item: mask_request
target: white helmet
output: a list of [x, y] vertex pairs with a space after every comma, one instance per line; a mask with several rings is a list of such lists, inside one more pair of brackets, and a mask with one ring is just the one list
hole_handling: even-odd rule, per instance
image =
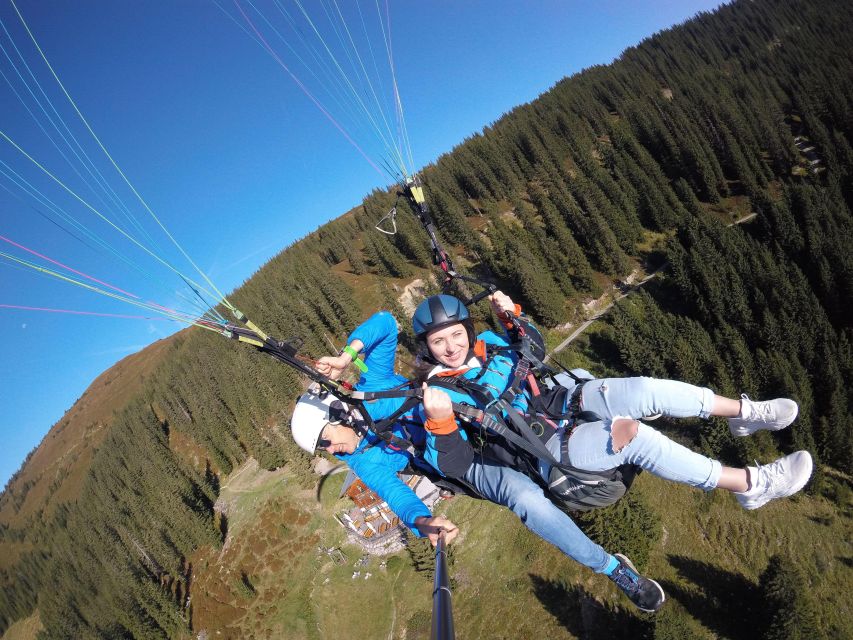
[[346, 416], [348, 407], [331, 393], [321, 394], [319, 389], [315, 384], [300, 397], [294, 409], [291, 420], [291, 433], [297, 445], [308, 453], [312, 454], [316, 452], [317, 444], [324, 427], [330, 423], [339, 423]]

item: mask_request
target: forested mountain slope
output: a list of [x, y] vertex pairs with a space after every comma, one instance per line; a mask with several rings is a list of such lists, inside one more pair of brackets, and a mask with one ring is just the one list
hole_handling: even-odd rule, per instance
[[[728, 395], [791, 396], [800, 403], [800, 417], [788, 431], [735, 441], [719, 423], [666, 428], [689, 444], [737, 465], [807, 447], [818, 464], [808, 495], [747, 514], [725, 496], [705, 496], [643, 477], [630, 498], [584, 520], [589, 531], [610, 547], [628, 550], [662, 580], [671, 600], [655, 621], [624, 610], [606, 586], [533, 538], [503, 510], [457, 498], [448, 509], [466, 532], [455, 559], [457, 628], [464, 637], [786, 637], [851, 637], [851, 463], [853, 459], [853, 405], [850, 307], [853, 293], [853, 50], [850, 46], [851, 3], [782, 0], [735, 3], [645, 41], [611, 64], [579, 73], [470, 138], [421, 172], [440, 233], [465, 267], [497, 282], [547, 328], [583, 318], [584, 305], [636, 270], [668, 265], [643, 291], [620, 303], [575, 349], [559, 357], [600, 374], [667, 376], [706, 385]], [[41, 474], [33, 466], [63, 423], [53, 430], [0, 497], [0, 631], [37, 613], [45, 638], [189, 637], [203, 629], [223, 630], [224, 637], [424, 636], [429, 584], [408, 587], [413, 569], [403, 556], [373, 582], [353, 583], [350, 566], [328, 570], [314, 548], [341, 542], [329, 504], [317, 505], [303, 489], [313, 484], [307, 460], [286, 437], [288, 411], [304, 382], [285, 367], [209, 332], [186, 330], [160, 347], [159, 364], [143, 376], [73, 474]], [[357, 209], [315, 231], [269, 262], [231, 298], [274, 336], [304, 338], [306, 353], [321, 354], [372, 310], [385, 305], [406, 322], [398, 298], [401, 287], [431, 269], [427, 238], [402, 205], [394, 237], [377, 233], [373, 226], [395, 203], [394, 193], [376, 191]], [[233, 496], [237, 516], [223, 517], [214, 505], [250, 458], [260, 462], [256, 484]], [[377, 605], [375, 615], [344, 624], [347, 607], [363, 598]], [[754, 211], [750, 223], [729, 227], [725, 224]], [[344, 608], [329, 616], [330, 602]]]

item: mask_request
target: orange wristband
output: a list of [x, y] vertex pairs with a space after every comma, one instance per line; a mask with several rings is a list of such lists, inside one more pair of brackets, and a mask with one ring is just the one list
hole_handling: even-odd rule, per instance
[[428, 418], [425, 423], [426, 430], [435, 435], [449, 435], [458, 429], [454, 416], [451, 416], [441, 419], [436, 419]]
[[[513, 313], [514, 317], [520, 317], [521, 315], [521, 305], [517, 304], [515, 304], [514, 312]], [[510, 329], [514, 326], [512, 322], [505, 322], [504, 325], [506, 328]]]

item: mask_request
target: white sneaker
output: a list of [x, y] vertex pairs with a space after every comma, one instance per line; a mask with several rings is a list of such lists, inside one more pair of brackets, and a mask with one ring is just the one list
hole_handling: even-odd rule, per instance
[[738, 502], [747, 510], [757, 509], [773, 499], [790, 496], [799, 491], [806, 485], [812, 473], [813, 465], [811, 455], [806, 451], [799, 451], [779, 459], [768, 465], [753, 467], [747, 467], [751, 488], [745, 492], [735, 493]]
[[798, 406], [795, 401], [783, 398], [765, 401], [751, 401], [745, 393], [741, 395], [741, 415], [733, 418], [728, 418], [729, 427], [732, 434], [739, 437], [748, 436], [759, 430], [766, 430], [777, 431], [789, 426], [798, 415]]

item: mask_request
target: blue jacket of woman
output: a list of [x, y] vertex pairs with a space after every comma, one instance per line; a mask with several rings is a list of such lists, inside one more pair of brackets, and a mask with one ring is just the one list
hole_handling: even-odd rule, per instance
[[[413, 420], [420, 426], [409, 426], [406, 436], [416, 447], [418, 457], [408, 456], [416, 467], [421, 460], [447, 478], [461, 479], [472, 462], [475, 452], [465, 429], [457, 427], [450, 432], [438, 434], [422, 428], [427, 422], [422, 405], [418, 405], [411, 415], [403, 416], [407, 423]], [[349, 341], [357, 338], [365, 344], [367, 370], [358, 383], [359, 390], [374, 390], [389, 389], [405, 380], [394, 372], [398, 328], [392, 316], [386, 312], [378, 312], [350, 335]], [[452, 375], [472, 380], [486, 389], [494, 398], [498, 398], [510, 385], [518, 358], [515, 351], [495, 354], [485, 363], [472, 356], [464, 370], [451, 372], [438, 365], [429, 375]], [[402, 399], [385, 399], [366, 405], [372, 417], [378, 420], [391, 415], [402, 403]], [[511, 463], [517, 459], [516, 454], [506, 451], [504, 443], [492, 441], [482, 453], [500, 462]], [[477, 336], [477, 340], [496, 347], [509, 347], [508, 339], [489, 330]], [[477, 406], [476, 401], [468, 394], [455, 390], [442, 388], [454, 402]], [[527, 398], [520, 393], [512, 404], [523, 413], [527, 410]], [[524, 319], [528, 331], [536, 330]], [[401, 430], [397, 425], [393, 433], [400, 436]]]
[[[461, 428], [457, 419], [455, 430], [438, 434], [427, 430], [423, 457], [427, 463], [444, 476], [456, 479], [462, 478], [473, 460], [475, 451], [465, 429]], [[477, 357], [472, 357], [462, 371], [448, 371], [439, 365], [430, 372], [430, 378], [451, 375], [473, 381], [485, 389], [496, 400], [511, 384], [518, 358], [515, 352], [496, 353], [484, 363]], [[482, 450], [483, 454], [500, 462], [516, 461], [515, 454], [507, 455], [503, 442], [492, 440]], [[487, 330], [477, 336], [477, 341], [503, 348], [509, 345], [507, 339]], [[454, 403], [478, 406], [478, 402], [468, 394], [458, 390], [439, 387], [448, 394]], [[521, 414], [526, 412], [528, 403], [524, 394], [518, 394], [512, 404]], [[415, 409], [415, 418], [423, 424], [428, 424], [422, 404]]]

